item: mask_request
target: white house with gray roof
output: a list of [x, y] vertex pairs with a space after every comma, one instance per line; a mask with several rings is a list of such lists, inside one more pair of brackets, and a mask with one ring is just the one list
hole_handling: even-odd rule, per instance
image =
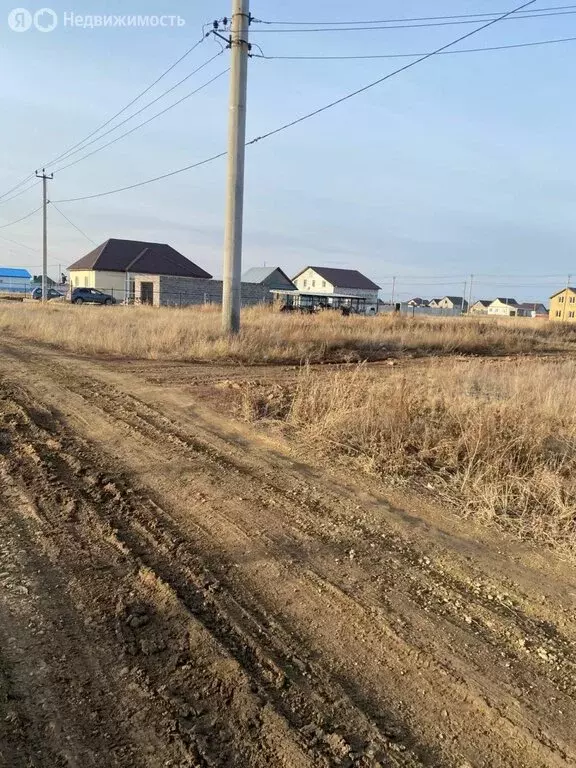
[[262, 285], [267, 287], [271, 290], [296, 290], [295, 285], [281, 268], [277, 267], [254, 267], [245, 272], [242, 277], [242, 282], [246, 283]]

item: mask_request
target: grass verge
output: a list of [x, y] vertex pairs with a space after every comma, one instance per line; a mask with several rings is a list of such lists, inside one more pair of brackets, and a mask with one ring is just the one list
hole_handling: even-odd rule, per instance
[[292, 435], [331, 462], [338, 460], [393, 484], [406, 483], [424, 485], [458, 505], [458, 509], [485, 522], [498, 524], [519, 536], [559, 547], [574, 548], [576, 541], [576, 363], [572, 361], [516, 361], [499, 364], [487, 361], [437, 361], [405, 372], [356, 366], [352, 372], [303, 369], [295, 386], [277, 387], [267, 392], [253, 388], [244, 392], [243, 413], [249, 420], [276, 419], [288, 426]]
[[135, 307], [79, 307], [61, 303], [46, 305], [0, 303], [0, 332], [19, 338], [39, 341], [82, 354], [147, 359], [164, 359], [190, 361], [229, 361], [247, 363], [348, 362], [383, 359], [396, 355], [457, 354], [494, 355], [517, 354], [575, 348], [576, 327], [527, 319], [501, 321], [494, 319], [456, 318], [414, 318], [391, 316], [345, 318], [330, 312], [314, 316], [286, 315], [267, 308], [255, 308], [244, 311], [242, 332], [236, 338], [222, 335], [218, 310]]

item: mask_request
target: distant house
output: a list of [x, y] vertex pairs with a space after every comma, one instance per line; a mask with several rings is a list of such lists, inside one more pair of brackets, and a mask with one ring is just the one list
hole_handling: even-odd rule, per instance
[[488, 309], [491, 303], [491, 300], [478, 300], [473, 304], [471, 305], [470, 310], [470, 314], [481, 315], [488, 315]]
[[256, 267], [248, 270], [242, 277], [242, 282], [261, 285], [265, 286], [272, 290], [297, 290], [294, 284], [280, 267]]
[[440, 298], [433, 298], [427, 305], [431, 308], [440, 308], [440, 304], [441, 300]]
[[491, 302], [488, 308], [488, 315], [495, 316], [513, 317], [522, 316], [525, 314], [520, 308], [519, 303], [514, 298], [504, 297], [498, 297]]
[[[42, 287], [42, 275], [34, 275], [31, 281], [31, 288], [32, 290], [37, 287]], [[51, 278], [47, 275], [47, 287], [52, 288], [56, 287], [57, 283]]]
[[408, 306], [413, 307], [417, 307], [428, 306], [428, 303], [423, 299], [419, 297], [415, 297], [407, 302]]
[[446, 296], [439, 300], [437, 306], [441, 309], [464, 312], [467, 311], [468, 303], [463, 297], [453, 296]]
[[[192, 262], [169, 245], [164, 244], [111, 238], [69, 267], [71, 289], [79, 287], [88, 287], [109, 293], [121, 300], [134, 296], [134, 274], [200, 279], [209, 280], [212, 276]], [[146, 303], [151, 298], [146, 294]]]
[[536, 318], [548, 318], [548, 311], [544, 304], [537, 302], [527, 302], [519, 305], [522, 312], [525, 316]]
[[549, 316], [550, 320], [558, 322], [576, 322], [576, 288], [568, 287], [553, 295], [550, 299], [550, 309]]
[[356, 270], [341, 269], [324, 267], [306, 267], [294, 277], [292, 281], [299, 292], [313, 298], [318, 297], [321, 302], [325, 296], [328, 304], [332, 301], [330, 297], [337, 299], [339, 304], [344, 304], [348, 300], [351, 306], [356, 306], [359, 311], [376, 312], [378, 308], [378, 294], [380, 287], [371, 280]]
[[10, 268], [0, 267], [0, 293], [26, 293], [30, 290], [31, 280], [31, 275], [26, 269]]

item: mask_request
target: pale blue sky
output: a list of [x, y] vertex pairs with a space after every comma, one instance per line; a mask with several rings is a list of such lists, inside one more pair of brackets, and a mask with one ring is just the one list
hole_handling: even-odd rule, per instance
[[[576, 269], [573, 253], [576, 240], [576, 163], [573, 146], [575, 108], [572, 97], [576, 42], [548, 46], [435, 58], [316, 118], [248, 149], [244, 265], [279, 264], [292, 275], [308, 263], [360, 268], [389, 292], [390, 276], [400, 274], [399, 293], [424, 295], [461, 294], [466, 274], [490, 274], [477, 280], [476, 296], [515, 295], [520, 299], [544, 299]], [[134, 0], [50, 1], [57, 13], [96, 14], [179, 14], [188, 21], [184, 28], [142, 29], [58, 29], [48, 34], [10, 32], [4, 19], [15, 4], [3, 3], [1, 34], [2, 112], [1, 195], [41, 164], [76, 143], [135, 96], [193, 43], [204, 23], [229, 13], [229, 2]], [[64, 204], [60, 208], [97, 242], [113, 237], [166, 241], [217, 276], [221, 271], [225, 160], [146, 187], [95, 200]], [[226, 148], [227, 78], [223, 79], [136, 133], [57, 176], [49, 192], [54, 200], [94, 193], [130, 184], [189, 164]], [[254, 58], [250, 65], [248, 136], [254, 137], [397, 68], [403, 60], [335, 61], [266, 61]], [[510, 0], [363, 0], [351, 4], [343, 0], [253, 0], [252, 12], [258, 19], [321, 20], [388, 18], [501, 11], [515, 6]], [[318, 34], [270, 34], [254, 24], [253, 37], [269, 55], [372, 54], [430, 50], [468, 31], [469, 26]], [[501, 23], [464, 44], [468, 48], [576, 35], [576, 15]], [[91, 245], [52, 211], [50, 234], [50, 263], [66, 265], [91, 249]], [[142, 104], [172, 85], [219, 49], [210, 39], [163, 81]], [[226, 67], [227, 53], [144, 114], [140, 120], [176, 100]], [[0, 227], [40, 205], [39, 186], [0, 207]], [[39, 215], [0, 233], [40, 251], [41, 221]], [[39, 267], [39, 255], [0, 240], [1, 265]], [[536, 9], [553, 3], [537, 0]], [[541, 280], [534, 275], [564, 276]]]

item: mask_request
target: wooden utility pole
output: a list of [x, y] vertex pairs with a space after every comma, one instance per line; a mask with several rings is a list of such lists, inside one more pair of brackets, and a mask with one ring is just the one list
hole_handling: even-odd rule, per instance
[[47, 284], [48, 278], [47, 271], [48, 267], [47, 240], [47, 207], [48, 203], [47, 196], [47, 181], [54, 178], [53, 174], [47, 175], [44, 168], [41, 173], [40, 175], [36, 170], [36, 177], [42, 179], [43, 183], [43, 257], [42, 280], [42, 301], [43, 303], [47, 302], [47, 294], [48, 288]]
[[249, 0], [233, 0], [232, 7], [230, 45], [231, 51], [230, 102], [228, 150], [227, 193], [224, 257], [223, 278], [223, 313], [222, 320], [223, 330], [228, 333], [238, 333], [240, 328], [242, 252], [245, 153], [246, 129], [246, 112], [250, 17]]

